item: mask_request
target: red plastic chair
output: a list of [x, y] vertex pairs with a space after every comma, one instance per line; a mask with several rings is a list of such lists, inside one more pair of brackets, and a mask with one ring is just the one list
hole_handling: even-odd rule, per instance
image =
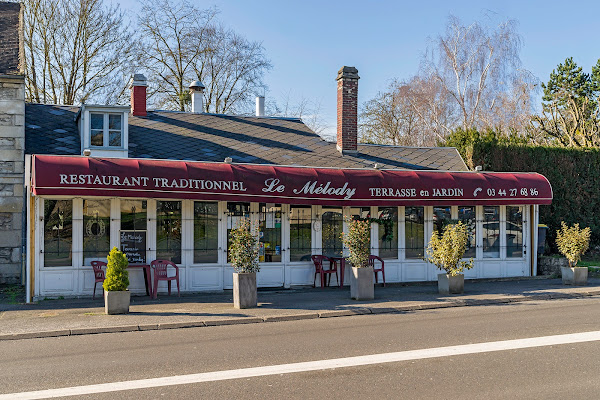
[[[168, 285], [168, 294], [171, 295], [171, 281], [175, 281], [177, 286], [178, 294], [179, 298], [180, 296], [179, 272], [176, 264], [168, 260], [155, 260], [151, 262], [151, 266], [154, 270], [153, 296], [155, 299], [157, 298], [158, 282], [162, 280], [163, 281], [167, 281]], [[174, 267], [175, 271], [175, 276], [168, 277], [168, 266]]]
[[[336, 280], [339, 285], [339, 279], [337, 269], [337, 265], [336, 261], [326, 256], [322, 255], [312, 255], [311, 258], [315, 266], [315, 274], [313, 284], [314, 288], [316, 284], [316, 278], [317, 274], [320, 274], [321, 282], [321, 287], [325, 287], [325, 275], [328, 274], [329, 276], [327, 285], [329, 285], [331, 280], [331, 274], [336, 273]], [[325, 269], [323, 265], [324, 260], [329, 262], [329, 268]]]
[[[97, 283], [103, 283], [105, 279], [105, 273], [102, 267], [106, 267], [108, 265], [104, 262], [100, 261], [93, 261], [92, 260], [91, 265], [93, 269], [95, 277], [95, 281], [93, 295], [93, 299], [95, 299], [95, 294]], [[104, 291], [103, 287], [102, 285], [102, 290], [104, 294]]]
[[[383, 285], [385, 288], [385, 280], [384, 261], [380, 257], [372, 255], [370, 255], [369, 258], [368, 262], [369, 266], [372, 266], [374, 271], [376, 283], [378, 283], [378, 272], [381, 272], [382, 276]], [[377, 269], [375, 262], [378, 261], [381, 263], [381, 267]]]

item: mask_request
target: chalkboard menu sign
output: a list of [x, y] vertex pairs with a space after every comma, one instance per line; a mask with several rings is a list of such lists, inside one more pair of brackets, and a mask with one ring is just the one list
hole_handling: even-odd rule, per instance
[[128, 231], [122, 230], [120, 233], [120, 246], [121, 250], [125, 255], [130, 263], [135, 264], [146, 264], [146, 231]]

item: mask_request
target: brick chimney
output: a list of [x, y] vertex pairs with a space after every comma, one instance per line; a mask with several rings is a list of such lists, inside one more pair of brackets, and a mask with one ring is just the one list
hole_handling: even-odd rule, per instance
[[146, 92], [147, 84], [146, 77], [142, 74], [135, 74], [132, 78], [130, 83], [131, 95], [131, 111], [132, 115], [137, 116], [147, 116], [146, 103]]
[[337, 81], [337, 148], [342, 154], [347, 153], [357, 153], [357, 119], [358, 97], [358, 70], [354, 67], [343, 66], [338, 72]]
[[0, 55], [0, 74], [5, 75], [22, 75], [24, 71], [24, 64], [23, 27], [22, 23], [23, 17], [23, 6], [19, 3], [12, 3], [0, 2]]

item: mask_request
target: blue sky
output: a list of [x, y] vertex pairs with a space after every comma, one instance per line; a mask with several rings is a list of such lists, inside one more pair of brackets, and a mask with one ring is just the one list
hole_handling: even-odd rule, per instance
[[[216, 0], [212, 1], [191, 1], [199, 8], [217, 7], [220, 11], [220, 20], [249, 39], [262, 42], [273, 66], [266, 77], [268, 87], [267, 97], [278, 100], [290, 93], [292, 99], [304, 98], [321, 103], [321, 115], [329, 127], [328, 132], [335, 132], [336, 117], [336, 72], [344, 65], [357, 67], [361, 78], [359, 82], [359, 103], [374, 97], [378, 91], [384, 90], [393, 78], [407, 79], [416, 73], [428, 40], [443, 32], [449, 15], [455, 15], [465, 24], [476, 20], [498, 22], [508, 19], [518, 20], [518, 31], [523, 40], [521, 54], [522, 66], [543, 81], [547, 81], [549, 75], [559, 62], [570, 56], [588, 72], [600, 57], [599, 22], [600, 2], [528, 1], [486, 1], [359, 1], [307, 0], [301, 1], [245, 0]], [[136, 0], [120, 0], [122, 9], [135, 11], [138, 7]]]

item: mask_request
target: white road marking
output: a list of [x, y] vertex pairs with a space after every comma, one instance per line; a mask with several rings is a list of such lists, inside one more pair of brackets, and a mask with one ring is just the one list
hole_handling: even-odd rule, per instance
[[600, 341], [600, 331], [587, 332], [520, 339], [451, 346], [370, 355], [267, 366], [193, 374], [136, 380], [44, 390], [5, 394], [0, 394], [0, 400], [9, 399], [42, 399], [140, 389], [226, 380], [321, 370], [405, 361], [461, 355], [539, 347], [597, 341]]

